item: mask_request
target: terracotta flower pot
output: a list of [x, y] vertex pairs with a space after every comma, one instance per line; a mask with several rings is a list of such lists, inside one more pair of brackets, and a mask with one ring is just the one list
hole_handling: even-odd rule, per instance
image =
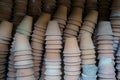
[[35, 80], [35, 77], [32, 75], [28, 76], [22, 77], [17, 77], [16, 80]]
[[33, 64], [28, 64], [30, 65], [14, 65], [14, 68], [20, 69], [23, 68], [30, 68], [34, 66]]
[[60, 69], [46, 69], [45, 71], [45, 75], [52, 75], [50, 76], [55, 75], [61, 75], [62, 74]]
[[93, 33], [94, 29], [91, 27], [84, 25], [80, 28], [83, 30], [87, 31], [91, 33]]
[[91, 55], [82, 55], [81, 58], [84, 59], [91, 59], [96, 58], [95, 54]]
[[98, 45], [98, 49], [97, 47], [98, 50], [102, 49], [105, 50], [105, 49], [110, 50], [108, 49], [113, 50], [113, 45], [109, 44], [102, 44]]
[[61, 80], [61, 76], [52, 76], [46, 75], [45, 78], [45, 80], [50, 80], [48, 79], [53, 80]]
[[[23, 20], [21, 22], [17, 28], [18, 29], [25, 30], [23, 31], [31, 32], [32, 26], [32, 20], [33, 20], [31, 16], [25, 16]], [[26, 23], [27, 23], [27, 24], [26, 25]]]
[[32, 42], [36, 42], [40, 44], [44, 43], [44, 40], [40, 40], [38, 39], [32, 38]]
[[78, 32], [79, 31], [79, 27], [75, 25], [71, 24], [67, 24], [66, 28], [73, 30]]
[[65, 20], [67, 20], [67, 7], [65, 6], [59, 6], [54, 16], [55, 17]]
[[21, 56], [16, 56], [14, 57], [14, 61], [21, 61], [28, 60], [32, 60], [32, 55], [25, 55]]
[[83, 25], [85, 25], [93, 28], [94, 29], [95, 28], [95, 24], [89, 21], [84, 21]]
[[[98, 16], [98, 12], [95, 10], [93, 10], [89, 12], [87, 16], [86, 16], [84, 20], [94, 22], [92, 23], [97, 23]], [[91, 19], [92, 19], [92, 20], [91, 21]]]
[[105, 45], [109, 44], [113, 44], [113, 42], [114, 41], [110, 40], [103, 41], [105, 40], [101, 41], [99, 41], [96, 43], [100, 45], [103, 44], [107, 44]]
[[39, 50], [43, 50], [43, 45], [36, 42], [32, 42], [31, 45], [32, 48], [35, 49]]
[[46, 41], [45, 45], [46, 44], [50, 45], [54, 44], [56, 45], [60, 44], [58, 45], [63, 44], [62, 41], [55, 40], [53, 41]]
[[61, 61], [60, 54], [58, 53], [45, 53], [45, 61]]
[[11, 38], [12, 28], [13, 28], [13, 24], [7, 21], [2, 21], [0, 25], [0, 36], [7, 37], [7, 38]]
[[78, 80], [80, 76], [78, 75], [64, 75], [64, 79], [67, 80]]
[[71, 76], [78, 75], [82, 72], [78, 71], [74, 71], [72, 72], [68, 71], [63, 72], [66, 74], [64, 75], [70, 75]]
[[46, 50], [46, 52], [61, 52], [61, 50]]
[[102, 57], [106, 57], [110, 58], [114, 60], [115, 59], [114, 54], [106, 53], [108, 54], [98, 54], [98, 59], [100, 59]]
[[90, 35], [86, 34], [82, 34], [81, 36], [80, 45], [80, 49], [94, 49], [95, 48], [92, 40]]
[[65, 65], [64, 70], [67, 71], [80, 71], [81, 67], [80, 65], [75, 65], [71, 66], [69, 65]]
[[87, 79], [92, 80], [96, 80], [97, 76], [96, 75], [92, 76], [90, 76], [82, 74], [82, 79], [85, 80], [89, 80]]
[[94, 54], [96, 53], [94, 49], [89, 50], [91, 49], [87, 50], [81, 50], [82, 55]]
[[47, 35], [52, 36], [61, 36], [61, 34], [58, 23], [56, 22], [58, 21], [50, 21], [48, 25], [48, 27], [46, 31], [46, 34], [44, 35], [49, 36]]
[[25, 36], [21, 34], [17, 33], [15, 38], [15, 42], [14, 46], [15, 44], [14, 51], [22, 51], [31, 50], [31, 47], [29, 43], [28, 37]]
[[[70, 53], [75, 53], [73, 54], [77, 53], [81, 53], [80, 52], [78, 45], [77, 40], [76, 38], [67, 38], [65, 41], [65, 45], [63, 53], [65, 54]], [[71, 43], [71, 44], [70, 45], [70, 43]]]
[[75, 62], [81, 62], [80, 56], [73, 56], [75, 57], [69, 56], [70, 57], [67, 56], [65, 57], [64, 58], [64, 62], [72, 62], [70, 63]]
[[68, 24], [72, 24], [77, 26], [81, 26], [81, 23], [77, 21], [72, 20], [68, 20], [67, 22]]
[[78, 32], [68, 29], [65, 29], [64, 33], [65, 33], [76, 36], [78, 35]]
[[51, 41], [58, 40], [62, 40], [62, 37], [60, 36], [46, 36], [45, 40], [49, 41], [47, 40]]
[[108, 21], [101, 21], [100, 23], [99, 21], [98, 27], [98, 31], [97, 36], [106, 35], [108, 36], [113, 35], [110, 22]]
[[98, 68], [94, 65], [84, 65], [82, 66], [83, 70], [83, 74], [90, 76], [95, 76], [97, 72]]
[[98, 35], [97, 40], [113, 40], [113, 36], [108, 35], [104, 35], [103, 36], [99, 36]]
[[46, 29], [46, 27], [45, 27], [48, 23], [50, 19], [51, 15], [47, 13], [43, 13], [45, 12], [41, 13], [40, 17], [35, 24], [35, 26], [40, 27], [44, 29]]
[[82, 64], [89, 64], [94, 65], [96, 63], [95, 59], [84, 59], [83, 61], [82, 59]]
[[16, 63], [13, 65], [18, 66], [26, 65], [33, 64], [33, 61], [31, 60], [27, 60], [26, 61], [22, 61], [14, 62]]
[[73, 9], [71, 15], [70, 14], [69, 19], [76, 20], [74, 21], [82, 22], [82, 8], [76, 7], [74, 8]]
[[35, 35], [41, 36], [45, 36], [45, 32], [34, 30], [33, 33]]
[[114, 54], [116, 52], [113, 50], [98, 50], [97, 52], [100, 54]]
[[27, 68], [29, 69], [17, 69], [16, 72], [16, 76], [18, 77], [22, 77], [29, 76], [33, 74], [34, 74], [34, 72], [32, 68]]
[[61, 49], [62, 49], [62, 45], [56, 45], [52, 44], [54, 45], [46, 45], [46, 47], [45, 48], [49, 50], [49, 49], [52, 50], [58, 49], [56, 50]]

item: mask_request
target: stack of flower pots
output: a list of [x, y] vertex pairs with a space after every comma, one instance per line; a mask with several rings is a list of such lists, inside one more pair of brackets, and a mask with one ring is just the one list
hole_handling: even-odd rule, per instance
[[94, 32], [95, 25], [97, 22], [97, 20], [98, 12], [94, 10], [93, 10], [89, 13], [87, 13], [89, 14], [85, 17], [83, 25], [81, 28], [79, 36], [80, 46], [80, 47], [82, 54], [82, 58], [81, 56], [82, 60], [82, 64], [87, 64], [94, 65], [96, 62], [95, 57], [96, 59], [95, 52], [95, 47], [93, 43], [91, 36], [92, 37], [93, 30]]
[[6, 64], [7, 62], [7, 58], [9, 51], [8, 53], [9, 49], [9, 46], [10, 42], [9, 42], [11, 39], [12, 30], [13, 24], [7, 21], [2, 21], [0, 24], [0, 71], [1, 75], [0, 78], [1, 80], [5, 80]]
[[70, 15], [68, 19], [66, 27], [64, 31], [64, 35], [63, 33], [64, 38], [71, 37], [78, 37], [78, 33], [82, 23], [82, 8], [76, 7], [74, 7], [71, 14]]
[[97, 10], [97, 2], [98, 4], [97, 0], [86, 0], [86, 11], [87, 13], [92, 10]]
[[41, 4], [42, 6], [41, 0], [29, 0], [28, 3], [28, 13], [31, 17], [32, 15], [35, 21], [39, 16], [41, 12]]
[[64, 52], [63, 50], [64, 62], [64, 71], [65, 75], [64, 76], [64, 80], [76, 80], [80, 79], [80, 75], [81, 71], [80, 72], [81, 67], [80, 63], [81, 65], [81, 61], [80, 54], [81, 56], [80, 51], [77, 41], [77, 39], [73, 37], [70, 38], [66, 38], [65, 43]]
[[113, 42], [113, 35], [110, 22], [108, 21], [100, 21], [98, 25], [97, 41], [97, 45], [98, 59], [100, 59], [102, 57], [108, 57], [113, 59], [114, 60], [115, 59], [114, 56], [115, 51], [114, 53]]
[[41, 1], [43, 2], [43, 12], [51, 13], [51, 15], [54, 11], [56, 7], [56, 0], [45, 0]]
[[62, 39], [61, 35], [62, 35], [59, 28], [59, 23], [58, 25], [57, 21], [53, 20], [54, 21], [50, 21], [48, 24], [47, 30], [46, 31], [46, 35], [45, 33], [46, 37], [45, 39], [46, 41], [45, 45], [46, 43], [45, 50], [46, 48], [45, 53], [45, 57], [44, 55], [45, 59], [44, 57], [45, 64], [44, 62], [45, 66], [45, 70], [44, 75], [45, 75], [44, 79], [47, 80], [61, 80], [61, 73], [62, 75], [61, 68], [61, 57], [60, 53], [62, 48]]
[[113, 62], [111, 58], [106, 57], [102, 57], [99, 62], [98, 69], [98, 80], [116, 80], [115, 75], [115, 71]]
[[71, 6], [71, 0], [58, 0], [58, 4], [59, 6], [62, 5], [67, 7], [68, 12], [70, 12]]
[[13, 5], [13, 1], [11, 0], [1, 0], [0, 3], [0, 21], [5, 20], [9, 20], [11, 18], [11, 14]]
[[82, 68], [82, 72], [83, 70], [82, 75], [82, 80], [96, 80], [97, 76], [96, 74], [98, 69], [95, 65], [83, 65]]
[[111, 13], [110, 18], [113, 32], [114, 38], [114, 42], [113, 46], [115, 51], [117, 51], [119, 40], [120, 42], [120, 22], [119, 24], [120, 20], [120, 8], [119, 4], [120, 6], [120, 1], [118, 0], [113, 0], [112, 6], [111, 9]]
[[14, 67], [16, 71], [16, 80], [35, 80], [33, 66], [34, 66], [32, 54], [32, 49], [29, 42], [29, 38], [32, 26], [32, 17], [28, 16], [25, 16], [21, 23], [18, 25], [15, 36], [14, 37], [13, 45], [12, 47], [12, 51], [14, 54]]
[[99, 21], [102, 21], [110, 19], [109, 18], [110, 11], [109, 8], [110, 10], [111, 0], [105, 0], [107, 1], [103, 0], [99, 0], [98, 3], [98, 5], [99, 9], [98, 7], [99, 11]]
[[117, 79], [119, 80], [120, 78], [120, 43], [119, 46], [116, 56], [116, 63], [117, 75]]
[[60, 28], [60, 30], [62, 33], [64, 29], [66, 24], [67, 18], [67, 7], [62, 5], [60, 5], [53, 16], [53, 19], [57, 21], [58, 21]]
[[45, 37], [45, 33], [47, 26], [47, 25], [49, 21], [51, 16], [49, 15], [51, 14], [45, 13], [44, 12], [42, 13], [41, 14], [39, 18], [36, 23], [35, 23], [33, 32], [31, 41], [32, 51], [34, 53], [32, 53], [34, 64], [34, 70], [35, 74], [34, 74], [36, 79], [38, 80], [38, 79], [40, 75], [41, 62], [43, 54], [43, 46], [45, 39], [44, 41]]
[[72, 6], [75, 7], [79, 7], [84, 9], [85, 5], [85, 0], [72, 0]]
[[15, 4], [13, 14], [13, 19], [12, 20], [15, 25], [16, 27], [24, 17], [26, 15], [27, 7], [27, 0], [15, 0]]

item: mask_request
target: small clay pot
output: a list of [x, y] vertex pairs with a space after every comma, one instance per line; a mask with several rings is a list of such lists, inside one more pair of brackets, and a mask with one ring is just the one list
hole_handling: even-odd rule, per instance
[[82, 55], [84, 55], [95, 54], [96, 53], [94, 49], [90, 49], [88, 50], [81, 50]]
[[46, 41], [45, 45], [46, 44], [49, 45], [53, 45], [53, 44], [57, 45], [61, 45], [62, 43], [62, 41], [55, 40], [57, 41], [53, 40], [55, 41]]
[[91, 59], [96, 58], [95, 54], [93, 55], [82, 55], [81, 58], [84, 59]]
[[61, 50], [46, 50], [46, 52], [61, 52]]
[[82, 59], [82, 64], [91, 64], [91, 65], [96, 63], [95, 59], [84, 59], [83, 61]]
[[113, 36], [108, 35], [104, 35], [103, 36], [99, 36], [98, 35], [97, 40], [113, 40]]
[[52, 44], [54, 45], [46, 45], [46, 47], [45, 48], [49, 50], [49, 49], [53, 49], [51, 50], [56, 49], [59, 50], [57, 49], [62, 49], [62, 45], [56, 45]]
[[14, 67], [18, 69], [25, 68], [30, 68], [34, 66], [33, 64], [28, 64], [30, 65], [21, 65], [17, 66], [19, 65], [14, 65]]
[[106, 50], [104, 49], [110, 50], [108, 49], [113, 50], [113, 45], [109, 44], [102, 44], [97, 46], [99, 47], [97, 49], [99, 50], [101, 49]]
[[64, 62], [72, 62], [70, 63], [77, 62], [81, 62], [80, 56], [73, 56], [75, 57], [69, 56], [70, 57], [67, 56], [65, 57], [64, 58]]
[[81, 66], [79, 65], [72, 65], [74, 66], [70, 65], [72, 66], [68, 65], [65, 65], [64, 70], [67, 71], [80, 71]]
[[21, 61], [28, 60], [32, 60], [32, 55], [25, 55], [21, 56], [16, 56], [14, 57], [14, 61]]
[[67, 80], [78, 80], [80, 76], [78, 75], [64, 75], [64, 79]]
[[74, 72], [65, 71], [65, 73], [64, 71], [65, 75], [70, 75], [75, 76], [73, 75], [78, 75], [82, 72], [78, 71], [72, 71]]
[[19, 77], [29, 76], [33, 74], [34, 74], [34, 72], [32, 68], [27, 68], [29, 69], [17, 69], [16, 72], [16, 76]]
[[56, 40], [62, 40], [62, 37], [60, 36], [46, 36], [45, 40], [48, 40], [46, 41], [51, 40], [49, 41]]
[[61, 61], [60, 54], [58, 53], [45, 53], [45, 61]]
[[62, 74], [60, 69], [46, 69], [45, 72], [46, 75], [52, 75], [50, 76], [55, 75], [58, 76], [56, 75], [61, 75]]
[[16, 80], [35, 80], [35, 77], [32, 75], [28, 76], [22, 77], [17, 77]]
[[26, 61], [22, 61], [14, 62], [16, 63], [13, 65], [18, 66], [26, 65], [33, 64], [33, 61], [31, 60], [27, 60]]
[[[78, 46], [77, 39], [75, 38], [67, 38], [65, 41], [65, 45], [63, 53], [65, 54], [66, 52], [66, 54], [69, 53], [80, 53], [80, 51]], [[70, 45], [70, 43], [71, 43], [71, 44]]]
[[47, 35], [52, 36], [61, 36], [61, 32], [60, 31], [58, 22], [54, 20], [55, 21], [50, 21], [48, 24], [47, 31], [46, 29], [46, 34], [44, 35], [49, 36]]

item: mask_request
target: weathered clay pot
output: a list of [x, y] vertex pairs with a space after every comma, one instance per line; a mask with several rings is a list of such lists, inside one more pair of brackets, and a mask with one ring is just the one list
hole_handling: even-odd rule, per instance
[[65, 65], [64, 70], [67, 71], [80, 71], [81, 66], [79, 65], [75, 65], [71, 66], [69, 65]]
[[73, 54], [77, 53], [81, 53], [80, 52], [78, 45], [77, 40], [76, 38], [67, 38], [65, 41], [65, 45], [63, 53], [65, 54], [70, 53], [75, 53]]
[[31, 60], [27, 60], [26, 61], [22, 61], [14, 62], [16, 63], [13, 65], [18, 66], [26, 65], [33, 64], [33, 61]]
[[57, 45], [58, 44], [62, 44], [62, 41], [55, 40], [53, 41], [46, 41], [45, 45], [46, 44], [50, 44], [48, 45], [53, 44]]
[[80, 76], [78, 75], [64, 75], [64, 79], [67, 80], [78, 80]]
[[61, 75], [62, 74], [60, 69], [46, 69], [45, 71], [45, 75], [52, 75], [50, 76], [55, 75]]
[[48, 24], [47, 31], [46, 29], [46, 34], [44, 35], [49, 36], [47, 35], [52, 36], [61, 36], [61, 34], [58, 23], [57, 21], [50, 21]]
[[67, 7], [65, 6], [59, 6], [54, 16], [55, 17], [65, 20], [67, 20]]
[[92, 23], [97, 23], [98, 13], [96, 10], [93, 10], [89, 12], [87, 16], [86, 16], [84, 20], [94, 22]]
[[0, 25], [0, 36], [7, 37], [7, 38], [11, 38], [12, 28], [13, 28], [13, 24], [7, 21], [2, 21]]
[[75, 31], [69, 29], [65, 29], [64, 33], [66, 33], [72, 35], [77, 36], [78, 33]]
[[96, 53], [94, 49], [91, 49], [87, 50], [81, 50], [82, 55], [94, 54]]
[[80, 56], [73, 56], [75, 57], [69, 56], [70, 57], [67, 56], [65, 57], [64, 58], [64, 62], [72, 62], [70, 63], [75, 62], [81, 62]]
[[32, 55], [25, 55], [21, 56], [16, 56], [14, 57], [14, 61], [21, 61], [28, 60], [32, 60]]
[[74, 21], [82, 22], [82, 8], [76, 7], [74, 8], [73, 9], [71, 15], [70, 14], [69, 19], [76, 20]]
[[86, 34], [82, 34], [80, 38], [80, 49], [94, 49], [95, 48], [90, 35]]
[[92, 80], [96, 80], [97, 76], [96, 75], [92, 76], [90, 76], [82, 74], [82, 80], [89, 80], [87, 79]]
[[113, 50], [113, 45], [111, 44], [102, 44], [98, 45], [98, 49], [97, 47], [98, 50], [102, 49], [105, 50], [105, 49], [110, 50], [108, 49]]
[[72, 24], [77, 26], [81, 26], [81, 23], [77, 21], [72, 20], [68, 20], [67, 22], [68, 24]]
[[45, 61], [61, 61], [60, 54], [58, 53], [45, 53]]
[[93, 28], [94, 29], [95, 28], [95, 24], [89, 21], [84, 21], [83, 25], [85, 25]]
[[29, 69], [17, 69], [16, 72], [16, 76], [18, 77], [22, 77], [29, 76], [33, 74], [34, 74], [34, 72], [32, 68], [27, 68]]
[[107, 53], [109, 54], [98, 54], [98, 59], [102, 58], [100, 57], [105, 57], [112, 58], [114, 60], [115, 59], [114, 54]]
[[56, 50], [61, 49], [62, 49], [62, 45], [56, 45], [52, 44], [54, 45], [46, 45], [45, 48], [49, 50], [49, 49], [51, 50], [58, 49]]
[[26, 65], [14, 65], [14, 68], [20, 69], [23, 68], [30, 68], [34, 66], [33, 63], [32, 64]]
[[36, 42], [32, 42], [31, 45], [32, 48], [35, 49], [39, 50], [43, 50], [43, 45]]
[[108, 35], [104, 35], [103, 36], [99, 36], [98, 35], [97, 40], [113, 40], [113, 36]]
[[66, 28], [76, 31], [79, 31], [79, 27], [75, 25], [71, 24], [67, 24]]
[[100, 54], [114, 54], [116, 52], [113, 50], [98, 50], [97, 52]]
[[39, 27], [43, 29], [46, 29], [46, 27], [45, 27], [49, 21], [51, 16], [50, 14], [46, 13], [42, 12], [44, 13], [41, 13], [40, 17], [35, 24], [35, 26]]
[[74, 71], [72, 72], [68, 71], [63, 72], [66, 74], [64, 75], [73, 75], [71, 76], [76, 75], [78, 75], [82, 72], [78, 71]]
[[105, 35], [109, 35], [107, 36], [112, 35], [113, 35], [110, 22], [108, 21], [101, 21], [100, 23], [99, 21], [98, 27], [98, 31], [97, 36]]
[[62, 37], [60, 36], [46, 36], [45, 40], [51, 40], [49, 41], [58, 40], [62, 40]]
[[101, 44], [113, 44], [113, 41], [109, 40], [103, 41], [105, 40], [101, 41], [99, 41], [96, 43], [100, 45]]
[[82, 55], [81, 58], [84, 59], [91, 59], [96, 58], [95, 54], [91, 55]]
[[17, 77], [16, 80], [35, 80], [35, 77], [32, 75], [24, 77]]
[[23, 31], [31, 32], [32, 26], [32, 17], [30, 16], [25, 16], [24, 18], [17, 28], [18, 29], [25, 30]]
[[28, 37], [24, 35], [17, 33], [16, 36], [15, 41], [15, 43], [14, 46], [15, 44], [14, 51], [22, 51], [31, 50], [31, 48]]
[[84, 59], [83, 61], [82, 59], [82, 64], [91, 64], [92, 65], [96, 63], [95, 59]]
[[61, 50], [46, 50], [46, 52], [61, 52]]
[[83, 74], [90, 76], [95, 76], [97, 72], [98, 68], [94, 65], [84, 65], [82, 66], [83, 70], [82, 68], [83, 72]]
[[61, 80], [61, 76], [53, 76], [45, 75], [45, 80]]

